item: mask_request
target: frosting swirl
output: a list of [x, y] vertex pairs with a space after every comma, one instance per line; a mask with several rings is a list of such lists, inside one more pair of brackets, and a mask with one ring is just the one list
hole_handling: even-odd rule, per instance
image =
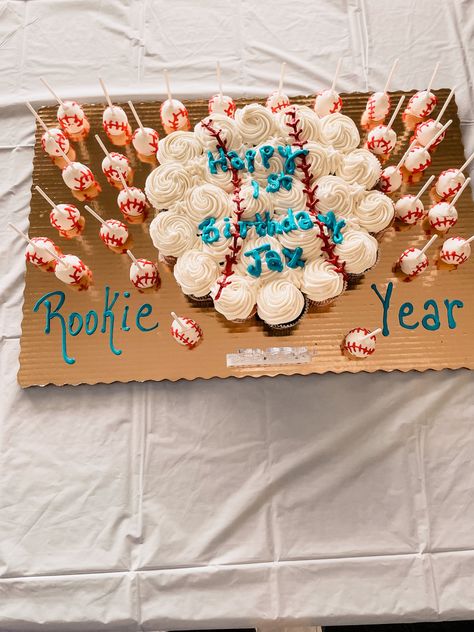
[[194, 296], [201, 298], [208, 295], [211, 287], [219, 275], [219, 266], [216, 260], [209, 254], [196, 249], [192, 249], [183, 253], [178, 259], [174, 269], [174, 275], [176, 280], [185, 294]]
[[198, 225], [206, 218], [211, 217], [218, 219], [222, 218], [230, 214], [230, 196], [216, 185], [205, 183], [204, 184], [196, 185], [187, 191], [183, 200], [183, 210], [190, 219]]
[[376, 157], [369, 151], [365, 149], [357, 149], [345, 155], [335, 174], [342, 178], [350, 184], [359, 184], [370, 190], [374, 186], [379, 179], [382, 171], [380, 163]]
[[295, 212], [307, 209], [306, 208], [306, 198], [304, 186], [301, 182], [293, 177], [292, 186], [290, 190], [288, 190], [281, 188], [275, 193], [271, 194], [274, 206], [275, 214], [279, 215], [286, 214], [291, 207]]
[[322, 302], [339, 296], [345, 290], [345, 283], [343, 275], [336, 270], [333, 265], [326, 261], [320, 257], [308, 263], [307, 263], [303, 272], [303, 277], [301, 289], [308, 297], [311, 301]]
[[197, 241], [197, 237], [195, 228], [191, 222], [184, 215], [170, 211], [165, 211], [159, 213], [152, 221], [149, 228], [150, 236], [155, 247], [159, 250], [162, 255], [167, 256], [180, 257], [188, 250], [194, 247]]
[[145, 186], [145, 191], [148, 198], [154, 207], [158, 210], [165, 209], [178, 200], [182, 199], [192, 183], [192, 179], [184, 165], [178, 162], [170, 162], [158, 166], [148, 175]]
[[378, 191], [369, 191], [364, 193], [362, 199], [353, 211], [355, 218], [359, 219], [359, 224], [369, 232], [373, 233], [377, 233], [386, 228], [392, 222], [394, 215], [394, 205], [391, 199], [384, 194]]
[[197, 136], [194, 133], [182, 131], [174, 131], [163, 138], [159, 142], [157, 154], [158, 161], [162, 164], [169, 162], [176, 162], [185, 163], [202, 155], [203, 151], [203, 147]]
[[296, 320], [303, 312], [305, 305], [305, 300], [303, 294], [294, 284], [287, 280], [283, 279], [276, 279], [268, 282], [259, 289], [257, 296], [257, 309], [259, 317], [270, 325], [274, 325], [290, 323]]
[[257, 291], [258, 283], [248, 277], [244, 277], [238, 274], [233, 274], [227, 279], [227, 283], [220, 292], [218, 300], [216, 297], [220, 289], [218, 281], [211, 288], [211, 297], [213, 298], [215, 309], [223, 315], [229, 320], [244, 320], [251, 316], [256, 304]]
[[[220, 236], [218, 240], [211, 243], [202, 242], [202, 250], [214, 258], [219, 263], [224, 263], [226, 255], [230, 252], [230, 248], [232, 244], [232, 237], [225, 237], [223, 230], [224, 231], [225, 224], [223, 220], [218, 220], [215, 224], [216, 229], [219, 230]], [[231, 230], [231, 234], [234, 235], [234, 229], [232, 226]]]
[[[331, 166], [327, 149], [317, 142], [309, 141], [304, 145], [304, 149], [308, 151], [306, 158], [306, 162], [309, 166], [310, 173], [312, 177], [317, 178], [330, 174]], [[301, 157], [296, 159], [296, 168], [294, 176], [299, 179], [303, 178], [304, 174], [300, 167], [302, 159]], [[296, 151], [297, 147], [292, 147], [292, 151]]]
[[360, 136], [356, 125], [350, 118], [340, 113], [334, 113], [333, 115], [322, 118], [320, 124], [320, 129], [321, 143], [327, 146], [331, 146], [344, 153], [348, 153], [357, 148], [360, 142]]
[[[274, 207], [274, 195], [267, 192], [261, 187], [257, 198], [253, 197], [253, 187], [249, 184], [245, 184], [240, 188], [239, 195], [242, 201], [241, 206], [245, 209], [241, 216], [241, 220], [252, 220], [257, 212], [262, 214], [267, 210], [272, 216]], [[237, 211], [237, 207], [235, 198], [231, 196], [231, 208], [234, 213]]]
[[315, 225], [311, 230], [295, 230], [279, 235], [279, 242], [285, 247], [292, 249], [299, 247], [303, 249], [302, 258], [305, 260], [317, 258], [321, 255], [321, 250], [324, 244], [320, 236], [319, 226]]
[[378, 246], [377, 240], [364, 230], [357, 230], [352, 227], [346, 227], [343, 231], [344, 238], [341, 244], [337, 244], [335, 248], [335, 253], [346, 265], [346, 271], [350, 274], [361, 274], [374, 266], [377, 260]]
[[258, 103], [253, 103], [236, 110], [235, 115], [235, 120], [244, 142], [250, 146], [255, 146], [271, 137], [277, 132], [277, 128], [274, 117], [268, 109]]
[[218, 134], [221, 140], [225, 145], [225, 150], [240, 150], [243, 141], [239, 128], [234, 120], [224, 114], [214, 113], [196, 124], [194, 130], [195, 136], [206, 150], [216, 151], [219, 142], [215, 135], [208, 129], [208, 125]]
[[318, 210], [325, 213], [331, 210], [337, 214], [346, 217], [352, 216], [353, 203], [353, 199], [351, 195], [351, 190], [347, 182], [337, 176], [328, 175], [318, 179], [316, 182], [317, 187], [316, 192], [316, 196], [318, 201], [317, 206]]
[[[285, 139], [288, 143], [292, 144], [296, 142], [311, 141], [318, 141], [320, 138], [320, 120], [317, 114], [307, 106], [299, 105], [292, 105], [278, 115], [278, 122]], [[298, 139], [294, 136], [298, 133]]]

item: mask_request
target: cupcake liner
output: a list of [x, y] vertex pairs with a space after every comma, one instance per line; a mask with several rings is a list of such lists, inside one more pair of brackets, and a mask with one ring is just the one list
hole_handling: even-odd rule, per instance
[[347, 283], [349, 284], [357, 281], [364, 277], [369, 271], [375, 268], [379, 261], [380, 257], [380, 247], [377, 251], [377, 256], [375, 261], [373, 265], [361, 273], [347, 273]]
[[307, 312], [309, 307], [307, 298], [305, 295], [304, 300], [305, 300], [302, 312], [297, 318], [292, 321], [286, 323], [276, 324], [271, 324], [264, 321], [267, 326], [272, 329], [279, 330], [291, 329], [291, 328], [295, 327]]
[[344, 285], [342, 290], [340, 294], [334, 297], [329, 298], [322, 301], [317, 301], [310, 299], [306, 294], [305, 297], [308, 303], [308, 307], [321, 307], [329, 305], [334, 302], [342, 295], [343, 295], [347, 288], [347, 282], [344, 282]]
[[199, 304], [208, 303], [213, 305], [213, 303], [210, 292], [204, 296], [202, 297], [198, 297], [194, 295], [189, 294], [185, 295], [192, 301]]
[[158, 259], [160, 263], [163, 263], [173, 268], [177, 261], [177, 258], [172, 256], [167, 256], [160, 254], [159, 255]]
[[247, 322], [254, 318], [257, 312], [257, 306], [255, 305], [253, 309], [249, 315], [245, 318], [241, 319], [228, 319], [229, 321], [230, 322], [238, 324], [246, 323]]

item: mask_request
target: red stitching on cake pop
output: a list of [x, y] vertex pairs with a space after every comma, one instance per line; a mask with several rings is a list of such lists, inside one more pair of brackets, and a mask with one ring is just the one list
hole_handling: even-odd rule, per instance
[[130, 211], [134, 210], [138, 211], [138, 216], [144, 213], [146, 209], [146, 200], [141, 200], [134, 198], [131, 200], [127, 198], [126, 202], [121, 202], [119, 206], [122, 213], [129, 215], [134, 214]]
[[463, 253], [458, 253], [454, 251], [442, 251], [443, 259], [446, 259], [450, 260], [451, 259], [458, 264], [461, 264], [467, 261], [468, 257]]
[[430, 219], [430, 223], [433, 228], [444, 227], [452, 228], [457, 222], [457, 219], [453, 217], [444, 217], [442, 218], [435, 218], [434, 220]]
[[433, 95], [428, 101], [425, 107], [420, 114], [415, 114], [411, 111], [411, 107], [415, 102], [416, 100], [420, 98], [420, 92], [417, 92], [411, 97], [403, 114], [410, 114], [418, 118], [423, 118], [429, 115], [436, 105], [438, 101], [436, 95]]
[[[157, 284], [158, 278], [158, 273], [154, 267], [152, 273], [147, 272], [141, 275], [139, 273], [132, 281], [135, 287], [147, 289], [146, 288], [152, 287]], [[142, 259], [138, 259], [138, 263], [143, 265], [147, 264], [151, 264], [151, 262]], [[147, 281], [151, 281], [151, 285], [148, 285]], [[136, 267], [140, 270], [138, 266]]]
[[383, 138], [375, 139], [373, 137], [369, 140], [367, 140], [367, 148], [372, 151], [375, 147], [383, 149], [383, 154], [389, 154], [393, 149], [393, 145], [388, 141]]
[[189, 120], [187, 112], [185, 108], [181, 108], [178, 112], [173, 113], [172, 118], [166, 119], [166, 125], [174, 131], [179, 130], [179, 121], [180, 117], [183, 117], [189, 125]]
[[124, 236], [126, 237], [117, 236], [107, 230], [108, 226], [114, 227], [123, 227], [122, 223], [116, 220], [108, 220], [107, 226], [103, 227], [103, 230], [101, 228], [100, 235], [101, 239], [108, 245], [111, 245], [115, 247], [124, 245], [129, 235]]
[[196, 345], [199, 340], [203, 335], [202, 330], [196, 322], [191, 319], [187, 318], [180, 318], [184, 322], [198, 334], [198, 340], [193, 340], [186, 335], [186, 334], [176, 327], [171, 326], [171, 334], [178, 339], [184, 342], [188, 346], [192, 347]]
[[369, 348], [364, 346], [359, 343], [351, 342], [345, 344], [346, 349], [350, 351], [360, 351], [366, 354], [366, 355], [370, 355], [375, 352], [375, 348]]
[[86, 168], [86, 171], [80, 171], [81, 175], [79, 178], [75, 177], [74, 180], [79, 185], [76, 190], [82, 191], [90, 187], [95, 181], [92, 172]]
[[333, 104], [329, 111], [329, 113], [335, 113], [341, 110], [342, 108], [342, 100], [340, 96], [337, 97], [339, 98], [335, 101], [333, 101]]
[[73, 124], [74, 124], [80, 127], [84, 127], [84, 121], [85, 117], [81, 118], [76, 114], [72, 115], [65, 115], [62, 117], [58, 117], [58, 121], [61, 127], [66, 131], [68, 131], [67, 128]]
[[67, 213], [67, 217], [71, 224], [71, 227], [68, 229], [64, 229], [59, 223], [54, 214], [54, 208], [50, 214], [50, 221], [53, 227], [55, 227], [60, 233], [64, 233], [67, 231], [79, 228], [80, 226], [79, 222], [80, 214], [78, 219], [77, 216], [77, 209], [72, 206], [68, 205], [62, 210]]
[[128, 123], [123, 122], [119, 122], [115, 120], [111, 121], [106, 120], [108, 121], [103, 121], [103, 127], [106, 133], [108, 133], [112, 129], [123, 132], [123, 133], [128, 132], [129, 128], [129, 127]]

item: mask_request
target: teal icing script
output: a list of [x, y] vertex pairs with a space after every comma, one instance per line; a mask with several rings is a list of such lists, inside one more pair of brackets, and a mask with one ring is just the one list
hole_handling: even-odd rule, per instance
[[[69, 337], [76, 337], [82, 332], [88, 336], [99, 333], [108, 335], [108, 343], [110, 351], [118, 357], [123, 352], [115, 346], [114, 337], [116, 325], [116, 318], [121, 321], [120, 329], [126, 332], [130, 331], [131, 327], [128, 322], [129, 310], [129, 305], [117, 304], [120, 296], [119, 292], [111, 293], [110, 288], [105, 287], [104, 308], [99, 312], [90, 309], [85, 315], [75, 311], [68, 313], [63, 309], [66, 300], [64, 291], [53, 291], [42, 296], [35, 304], [33, 308], [33, 312], [39, 312], [40, 308], [45, 308], [45, 323], [44, 332], [47, 336], [51, 333], [52, 323], [55, 322], [60, 329], [62, 357], [67, 364], [71, 365], [75, 363], [76, 359], [68, 354], [68, 343]], [[153, 309], [149, 303], [144, 303], [137, 310], [135, 317], [135, 325], [138, 330], [144, 332], [154, 331], [159, 325], [158, 321], [153, 324], [144, 321], [152, 315]], [[130, 292], [123, 292], [123, 298], [128, 299], [130, 296]]]
[[342, 229], [346, 224], [345, 220], [337, 220], [334, 211], [329, 211], [326, 215], [322, 214], [318, 214], [318, 218], [328, 229], [332, 235], [332, 239], [335, 244], [339, 244], [342, 243], [343, 239]]
[[[443, 316], [445, 311], [446, 323], [449, 329], [454, 329], [458, 326], [455, 317], [455, 308], [459, 310], [464, 307], [463, 301], [456, 299], [449, 299], [447, 298], [443, 300], [444, 310], [440, 307], [435, 299], [428, 299], [423, 304], [424, 313], [420, 313], [420, 308], [416, 309], [415, 305], [410, 302], [404, 302], [399, 306], [398, 311], [395, 309], [399, 326], [403, 329], [408, 330], [414, 330], [420, 326], [429, 331], [437, 331], [443, 324]], [[394, 286], [393, 282], [389, 282], [386, 287], [385, 292], [380, 291], [375, 283], [370, 286], [374, 292], [382, 305], [382, 333], [385, 337], [390, 335], [389, 318], [393, 311], [393, 307], [392, 303], [394, 291]]]

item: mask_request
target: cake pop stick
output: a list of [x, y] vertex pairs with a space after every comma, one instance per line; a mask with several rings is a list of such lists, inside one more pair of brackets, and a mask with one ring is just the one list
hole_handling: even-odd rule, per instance
[[35, 110], [28, 101], [25, 104], [43, 129], [45, 133], [43, 135], [41, 140], [42, 146], [46, 153], [51, 156], [53, 160], [59, 157], [67, 164], [71, 163], [74, 156], [68, 140], [60, 129], [53, 128], [49, 129], [39, 114]]
[[431, 192], [432, 197], [435, 202], [444, 201], [449, 201], [459, 189], [465, 181], [465, 177], [462, 172], [468, 167], [474, 158], [474, 151], [459, 169], [451, 168], [441, 172], [436, 183]]
[[113, 104], [107, 89], [103, 80], [99, 77], [99, 81], [107, 103], [108, 104], [103, 113], [102, 122], [103, 120], [103, 127], [110, 141], [117, 146], [122, 146], [130, 143], [132, 136], [132, 132], [127, 115], [121, 107]]
[[100, 137], [96, 133], [95, 138], [105, 155], [105, 157], [102, 162], [102, 170], [108, 181], [111, 185], [117, 188], [121, 188], [122, 184], [122, 180], [119, 174], [122, 174], [128, 185], [133, 181], [133, 172], [130, 165], [130, 162], [126, 156], [117, 152], [110, 153], [105, 146]]
[[132, 135], [132, 143], [139, 157], [144, 157], [146, 158], [151, 156], [156, 157], [156, 153], [158, 149], [158, 145], [159, 137], [157, 131], [148, 127], [144, 127], [132, 102], [129, 99], [128, 104], [139, 127]]
[[190, 326], [186, 324], [185, 324], [183, 320], [182, 320], [177, 316], [175, 312], [171, 312], [171, 316], [172, 316], [174, 320], [176, 320], [182, 329], [186, 329]]
[[76, 101], [63, 101], [46, 80], [42, 76], [39, 79], [56, 100], [59, 105], [57, 113], [57, 118], [60, 125], [66, 134], [71, 140], [78, 141], [84, 140], [87, 136], [90, 130], [90, 124], [81, 106]]
[[178, 343], [191, 349], [195, 347], [202, 338], [203, 334], [201, 327], [193, 320], [189, 318], [179, 317], [173, 312], [170, 313], [173, 318], [170, 331], [172, 336]]
[[399, 189], [403, 180], [403, 175], [401, 169], [404, 162], [410, 150], [416, 145], [416, 141], [413, 141], [405, 152], [396, 166], [389, 166], [383, 169], [378, 184], [378, 188], [383, 192], [387, 194], [392, 193]]
[[393, 63], [390, 71], [383, 91], [379, 92], [374, 92], [369, 98], [367, 102], [366, 107], [362, 116], [361, 123], [362, 127], [370, 131], [373, 128], [383, 123], [389, 113], [391, 105], [391, 100], [388, 91], [392, 78], [398, 65], [399, 60], [397, 57]]
[[458, 215], [455, 205], [465, 189], [470, 183], [471, 179], [467, 178], [450, 203], [445, 201], [438, 202], [431, 207], [428, 213], [428, 219], [430, 226], [439, 232], [445, 233], [457, 223]]
[[439, 61], [436, 65], [426, 90], [416, 92], [410, 99], [402, 116], [406, 129], [411, 131], [415, 129], [416, 125], [430, 115], [437, 103], [437, 98], [431, 91], [431, 87], [433, 83], [439, 67]]
[[387, 159], [388, 157], [395, 147], [397, 140], [397, 136], [392, 127], [405, 98], [403, 95], [399, 101], [388, 124], [389, 125], [379, 125], [371, 130], [368, 135], [366, 144], [366, 148], [371, 151], [382, 159]]
[[130, 282], [142, 293], [158, 289], [161, 281], [157, 265], [153, 262], [146, 259], [137, 259], [129, 249], [125, 251], [132, 261], [132, 264], [130, 268]]
[[436, 64], [431, 77], [428, 84], [426, 91], [427, 92], [429, 93], [431, 89], [433, 83], [439, 69], [440, 64], [439, 60]]
[[[441, 130], [442, 126], [440, 120], [444, 113], [454, 93], [454, 89], [452, 89], [436, 119], [429, 119], [423, 122], [421, 122], [415, 127], [414, 137], [421, 146], [427, 146], [430, 141], [432, 141], [436, 134]], [[444, 138], [445, 134], [441, 133], [437, 138], [435, 142], [430, 146], [432, 152], [441, 143]]]
[[211, 97], [208, 102], [208, 106], [209, 114], [216, 113], [223, 114], [231, 118], [234, 118], [236, 107], [235, 103], [231, 97], [223, 94], [222, 80], [221, 75], [221, 68], [218, 60], [216, 63], [216, 73], [218, 88], [218, 93], [212, 96]]
[[399, 198], [395, 204], [395, 217], [406, 224], [414, 224], [425, 216], [425, 211], [424, 206], [420, 199], [423, 194], [434, 180], [434, 176], [431, 176], [425, 184], [420, 190], [416, 196], [409, 194], [404, 195]]
[[126, 252], [130, 244], [130, 237], [128, 229], [126, 225], [118, 220], [114, 219], [105, 220], [89, 206], [85, 205], [85, 209], [96, 219], [101, 223], [99, 235], [101, 239], [108, 248], [115, 252], [121, 254]]
[[52, 208], [50, 215], [50, 222], [53, 227], [56, 228], [61, 236], [69, 239], [78, 236], [83, 232], [85, 225], [85, 220], [78, 208], [70, 204], [64, 204], [56, 205], [53, 201], [39, 186], [35, 186], [35, 190], [41, 195]]
[[373, 331], [367, 334], [360, 339], [361, 342], [363, 342], [373, 336], [375, 336], [382, 332], [382, 328], [378, 328]]
[[332, 84], [330, 89], [320, 91], [316, 96], [314, 104], [314, 110], [321, 118], [330, 114], [339, 112], [342, 108], [342, 100], [335, 88], [337, 83], [342, 63], [342, 58], [339, 58], [336, 68]]
[[459, 169], [458, 171], [461, 172], [465, 170], [474, 159], [474, 151], [470, 156], [465, 162]]
[[283, 111], [290, 105], [290, 101], [288, 96], [283, 92], [283, 85], [286, 67], [286, 63], [282, 62], [281, 66], [279, 84], [277, 90], [271, 93], [268, 97], [266, 101], [266, 107], [270, 109], [272, 113], [276, 114], [281, 111]]
[[168, 97], [162, 104], [160, 110], [160, 116], [166, 135], [174, 131], [189, 131], [191, 127], [187, 110], [182, 102], [172, 97], [169, 79], [169, 74], [167, 70], [163, 71], [165, 82], [167, 95]]
[[418, 260], [423, 257], [425, 253], [438, 237], [437, 235], [433, 235], [421, 250], [417, 256], [417, 258]]
[[435, 135], [427, 144], [425, 147], [415, 146], [410, 149], [403, 164], [404, 168], [411, 174], [422, 173], [431, 163], [431, 156], [429, 152], [430, 148], [452, 123], [450, 119]]
[[390, 71], [383, 91], [384, 93], [388, 93], [391, 81], [399, 63], [399, 58], [396, 58], [393, 63]]
[[46, 272], [53, 272], [57, 263], [56, 257], [60, 257], [62, 254], [59, 248], [55, 245], [53, 241], [45, 237], [38, 237], [30, 239], [26, 234], [13, 224], [8, 223], [8, 226], [14, 230], [20, 237], [26, 241], [28, 245], [25, 254], [25, 259], [39, 269]]

